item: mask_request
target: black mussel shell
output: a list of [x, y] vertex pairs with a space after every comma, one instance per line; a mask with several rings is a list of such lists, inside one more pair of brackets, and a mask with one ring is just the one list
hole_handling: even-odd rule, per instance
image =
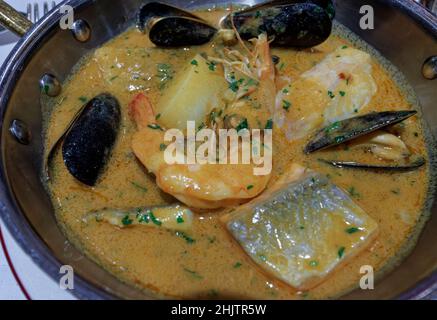
[[[256, 37], [261, 33], [265, 33], [273, 39], [272, 45], [288, 47], [312, 47], [320, 44], [326, 40], [330, 35], [332, 30], [332, 21], [328, 12], [316, 4], [310, 3], [295, 3], [286, 5], [261, 6], [257, 9], [244, 10], [231, 15], [235, 26], [241, 37], [247, 40]], [[232, 22], [228, 17], [223, 23], [226, 28], [232, 28]]]
[[332, 160], [318, 159], [322, 162], [338, 168], [358, 169], [365, 170], [373, 170], [396, 171], [405, 171], [417, 169], [425, 165], [426, 161], [422, 156], [413, 156], [412, 158], [402, 162], [395, 162], [387, 164], [375, 163], [362, 163], [351, 161], [342, 161]]
[[[332, 21], [335, 17], [336, 12], [335, 10], [335, 6], [332, 0], [270, 0], [272, 1], [267, 1], [254, 6], [252, 6], [242, 10], [242, 11], [247, 12], [255, 12], [260, 9], [275, 6], [281, 6], [294, 4], [305, 3], [311, 3], [317, 5], [325, 10], [328, 14]], [[230, 21], [226, 22], [229, 23]]]
[[351, 140], [385, 127], [401, 122], [414, 115], [417, 114], [417, 111], [408, 110], [404, 111], [373, 112], [365, 115], [351, 118], [341, 121], [336, 122], [320, 130], [306, 147], [304, 151], [308, 154], [320, 150], [344, 143]]
[[62, 153], [65, 164], [68, 170], [76, 179], [89, 186], [94, 186], [108, 159], [117, 137], [119, 129], [121, 118], [120, 106], [116, 98], [108, 94], [101, 94], [90, 101], [86, 104], [85, 108], [66, 135], [62, 148]]
[[199, 45], [205, 44], [210, 41], [217, 31], [215, 28], [201, 20], [185, 17], [165, 17], [161, 18], [157, 18], [149, 22], [149, 38], [155, 45], [163, 47], [175, 47]]
[[176, 16], [196, 18], [199, 19], [197, 16], [188, 11], [166, 4], [158, 2], [150, 2], [141, 7], [137, 16], [137, 26], [141, 31], [145, 31], [148, 23], [151, 18], [156, 17], [161, 17]]

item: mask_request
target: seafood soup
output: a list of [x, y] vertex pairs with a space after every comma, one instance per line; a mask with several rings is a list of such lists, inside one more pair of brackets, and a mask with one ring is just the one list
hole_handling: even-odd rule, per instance
[[[72, 243], [98, 264], [121, 280], [155, 296], [177, 298], [320, 299], [337, 297], [359, 286], [362, 266], [370, 266], [380, 275], [394, 267], [408, 252], [426, 217], [426, 204], [429, 199], [431, 170], [426, 135], [414, 97], [394, 67], [334, 20], [335, 10], [331, 1], [311, 1], [271, 7], [240, 10], [225, 8], [187, 12], [152, 2], [139, 12], [138, 26], [127, 30], [85, 57], [72, 71], [59, 97], [45, 101], [45, 152], [48, 160], [47, 185], [59, 224]], [[195, 132], [219, 133], [221, 129], [236, 134], [237, 142], [258, 129], [260, 143], [253, 138], [249, 143], [253, 153], [272, 153], [272, 170], [260, 175], [253, 174], [261, 163], [221, 163], [234, 153], [239, 154], [242, 145], [209, 155], [216, 163], [168, 163], [165, 153], [184, 159], [189, 151], [164, 137], [171, 128], [187, 135], [187, 121], [195, 121]], [[262, 142], [271, 132], [272, 138], [271, 150]], [[205, 141], [214, 146], [219, 143], [206, 134]], [[275, 29], [272, 21], [284, 25]], [[198, 151], [203, 145], [198, 141], [195, 145]]]

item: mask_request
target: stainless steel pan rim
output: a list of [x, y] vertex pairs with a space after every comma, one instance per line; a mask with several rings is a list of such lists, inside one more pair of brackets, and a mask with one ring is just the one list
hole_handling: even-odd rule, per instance
[[[55, 275], [59, 274], [59, 269], [62, 263], [56, 259], [45, 242], [36, 232], [21, 211], [10, 190], [10, 182], [7, 174], [4, 169], [4, 151], [3, 136], [0, 145], [2, 155], [0, 163], [0, 207], [1, 217], [12, 235], [21, 247], [33, 260], [43, 270], [57, 282]], [[2, 130], [4, 117], [9, 100], [16, 84], [21, 75], [23, 69], [41, 44], [55, 29], [61, 16], [58, 10], [60, 6], [67, 4], [77, 9], [85, 5], [93, 5], [93, 0], [65, 0], [36, 24], [22, 37], [13, 50], [0, 70], [0, 125]], [[435, 16], [413, 1], [393, 0], [379, 0], [386, 4], [397, 8], [407, 14], [437, 39], [437, 22]], [[116, 293], [107, 291], [110, 289], [93, 285], [76, 274], [74, 295], [83, 299], [116, 299]], [[432, 289], [437, 288], [437, 272], [435, 272], [413, 288], [398, 297], [402, 299], [414, 299], [421, 298]]]

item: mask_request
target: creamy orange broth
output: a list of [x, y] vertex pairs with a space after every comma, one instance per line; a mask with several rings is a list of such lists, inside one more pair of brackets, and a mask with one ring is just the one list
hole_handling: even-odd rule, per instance
[[[377, 271], [395, 260], [407, 243], [409, 237], [416, 231], [415, 227], [420, 218], [428, 189], [428, 166], [411, 172], [391, 173], [335, 169], [319, 162], [317, 158], [344, 159], [359, 159], [364, 153], [352, 153], [344, 146], [307, 156], [302, 151], [306, 140], [290, 143], [280, 134], [275, 134], [275, 147], [273, 181], [282, 173], [288, 164], [295, 162], [328, 175], [334, 183], [350, 192], [356, 202], [379, 223], [380, 233], [376, 242], [319, 286], [307, 292], [299, 292], [267, 276], [257, 268], [229, 236], [219, 220], [226, 210], [197, 215], [189, 236], [196, 241], [191, 243], [169, 231], [157, 228], [135, 227], [122, 229], [103, 223], [83, 223], [81, 219], [87, 212], [104, 208], [129, 208], [176, 203], [173, 198], [161, 192], [154, 183], [154, 179], [135, 158], [130, 147], [131, 136], [136, 130], [127, 113], [128, 102], [139, 92], [146, 92], [155, 104], [163, 91], [157, 78], [157, 63], [170, 64], [175, 73], [198, 52], [212, 52], [214, 44], [178, 50], [152, 49], [147, 37], [135, 29], [130, 29], [105, 45], [104, 59], [111, 65], [109, 74], [91, 55], [81, 62], [65, 85], [61, 96], [55, 101], [47, 119], [46, 146], [52, 145], [53, 141], [66, 126], [83, 102], [103, 92], [108, 92], [117, 97], [122, 108], [122, 124], [117, 142], [107, 167], [96, 187], [90, 188], [80, 184], [68, 173], [59, 151], [53, 160], [53, 180], [48, 186], [59, 223], [71, 241], [99, 264], [125, 282], [160, 296], [183, 298], [248, 298], [265, 299], [327, 298], [337, 296], [358, 285], [361, 265], [372, 265]], [[272, 53], [280, 56], [284, 74], [294, 77], [311, 68], [339, 45], [352, 44], [339, 35], [333, 35], [325, 43], [311, 50], [273, 49]], [[399, 110], [413, 108], [382, 66], [374, 59], [373, 75], [379, 90], [365, 111]], [[395, 128], [403, 140], [418, 153], [426, 155], [424, 133], [417, 118], [411, 118]], [[321, 94], [303, 86], [298, 98], [293, 99], [293, 105], [317, 109], [315, 96]], [[223, 11], [202, 12], [208, 20], [217, 22]], [[141, 71], [138, 76], [134, 76], [134, 70]]]

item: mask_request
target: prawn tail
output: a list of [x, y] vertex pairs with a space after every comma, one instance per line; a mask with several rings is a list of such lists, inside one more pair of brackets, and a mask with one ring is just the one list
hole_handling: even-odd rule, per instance
[[129, 115], [137, 125], [139, 129], [140, 128], [146, 127], [150, 124], [156, 122], [153, 106], [148, 97], [145, 94], [141, 93], [136, 95], [129, 105]]

